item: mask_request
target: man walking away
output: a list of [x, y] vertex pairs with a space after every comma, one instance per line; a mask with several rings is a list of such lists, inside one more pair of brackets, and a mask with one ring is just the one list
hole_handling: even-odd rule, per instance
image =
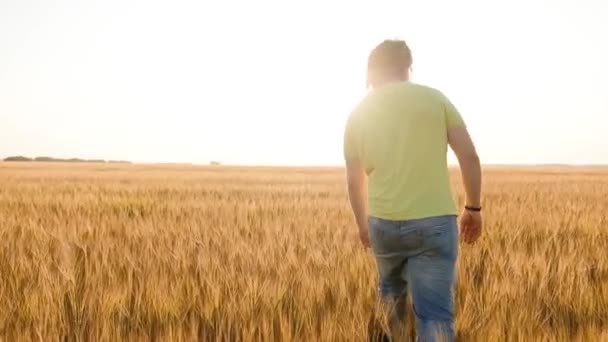
[[347, 121], [344, 138], [344, 155], [346, 163], [349, 198], [363, 244], [371, 247], [375, 256], [380, 279], [379, 290], [383, 302], [388, 304], [392, 337], [397, 338], [403, 328], [406, 294], [410, 292], [416, 320], [418, 341], [454, 341], [454, 312], [453, 291], [458, 245], [457, 212], [450, 187], [447, 159], [447, 146], [451, 147], [458, 159], [466, 193], [466, 203], [460, 218], [460, 236], [466, 243], [475, 243], [482, 231], [481, 200], [481, 169], [479, 159], [462, 117], [452, 103], [439, 90], [409, 82], [412, 59], [410, 49], [403, 40], [385, 40], [371, 52], [368, 62], [368, 87], [372, 89], [353, 111]]

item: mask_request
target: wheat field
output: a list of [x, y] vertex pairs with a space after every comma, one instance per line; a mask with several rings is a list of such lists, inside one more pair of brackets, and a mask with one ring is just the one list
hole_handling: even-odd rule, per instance
[[[346, 196], [343, 170], [326, 168], [254, 168], [145, 165], [0, 163], [0, 340], [71, 341], [366, 341], [382, 325], [376, 309], [376, 272], [372, 254], [360, 246]], [[460, 341], [608, 341], [608, 170], [604, 169], [485, 169], [484, 174], [485, 233], [476, 246], [460, 245], [456, 332]], [[451, 174], [458, 203], [463, 203], [458, 173]]]

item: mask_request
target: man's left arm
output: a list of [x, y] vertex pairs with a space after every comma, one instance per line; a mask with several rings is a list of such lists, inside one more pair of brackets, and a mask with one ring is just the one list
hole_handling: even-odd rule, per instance
[[346, 159], [346, 168], [348, 188], [349, 201], [354, 214], [360, 237], [362, 243], [365, 247], [369, 247], [370, 245], [368, 233], [367, 208], [367, 176], [360, 161], [356, 159]]
[[365, 247], [369, 246], [367, 215], [367, 177], [361, 160], [360, 131], [357, 115], [351, 115], [348, 120], [345, 128], [344, 137], [344, 156], [346, 164], [346, 175], [347, 179], [349, 200], [353, 211], [358, 228], [361, 241]]

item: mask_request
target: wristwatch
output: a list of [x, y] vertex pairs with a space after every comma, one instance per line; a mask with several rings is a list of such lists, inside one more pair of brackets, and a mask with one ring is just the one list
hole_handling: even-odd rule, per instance
[[481, 212], [482, 208], [481, 206], [476, 207], [470, 206], [465, 206], [465, 209], [469, 211], [477, 212]]

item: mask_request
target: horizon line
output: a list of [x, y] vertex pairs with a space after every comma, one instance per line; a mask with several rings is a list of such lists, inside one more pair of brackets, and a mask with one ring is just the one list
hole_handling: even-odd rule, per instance
[[[258, 164], [242, 163], [200, 162], [187, 162], [141, 161], [93, 159], [69, 158], [72, 159], [81, 159], [78, 161], [69, 161], [69, 159], [57, 158], [57, 161], [38, 161], [33, 158], [31, 160], [15, 161], [7, 161], [0, 158], [0, 163], [11, 163], [15, 164], [19, 163], [54, 164], [114, 164], [145, 165], [171, 165], [178, 166], [180, 165], [189, 166], [227, 167], [251, 167], [270, 168], [274, 167], [279, 168], [343, 168], [345, 164], [266, 164], [262, 163]], [[583, 168], [587, 167], [598, 168], [607, 168], [608, 164], [594, 163], [506, 163], [481, 163], [481, 167], [552, 167], [575, 168]], [[448, 168], [459, 167], [459, 163], [449, 163]]]

